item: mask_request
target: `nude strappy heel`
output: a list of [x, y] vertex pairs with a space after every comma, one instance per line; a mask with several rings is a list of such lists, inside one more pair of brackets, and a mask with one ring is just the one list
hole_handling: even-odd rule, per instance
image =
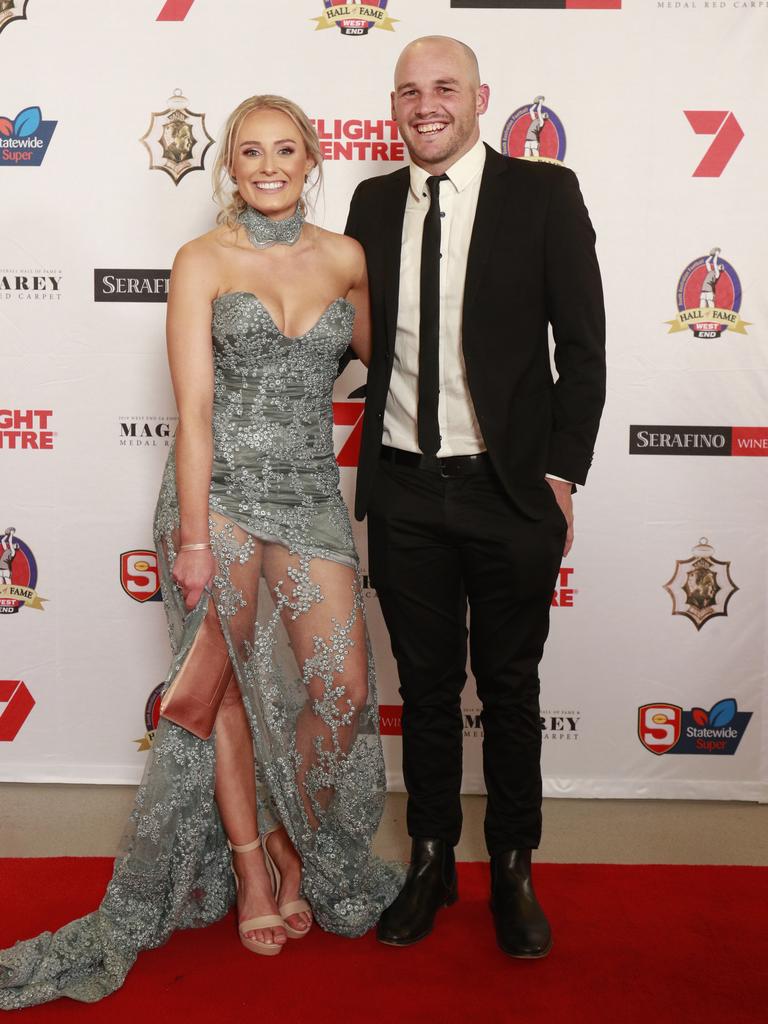
[[[301, 899], [287, 902], [278, 907], [286, 934], [293, 939], [302, 938], [308, 934], [312, 925], [312, 911], [306, 900]], [[276, 898], [279, 892], [282, 879], [276, 864], [269, 853], [266, 841], [270, 835], [279, 830], [280, 826], [265, 833], [262, 847], [268, 870], [272, 879]], [[298, 930], [289, 925], [285, 919], [291, 915], [301, 913], [308, 913], [311, 921], [305, 930]]]
[[[283, 948], [282, 944], [262, 942], [248, 937], [245, 933], [256, 929], [275, 928], [284, 928], [288, 934], [288, 929], [280, 915], [264, 915], [238, 922], [238, 929], [241, 942], [245, 948], [255, 953], [266, 956], [273, 956], [279, 954]], [[277, 896], [276, 877], [276, 868], [266, 850], [266, 845], [262, 846], [262, 837], [260, 836], [254, 841], [244, 845], [229, 844], [231, 850], [240, 853], [245, 853], [262, 847], [274, 895]], [[233, 872], [239, 890], [239, 879], [233, 865]]]

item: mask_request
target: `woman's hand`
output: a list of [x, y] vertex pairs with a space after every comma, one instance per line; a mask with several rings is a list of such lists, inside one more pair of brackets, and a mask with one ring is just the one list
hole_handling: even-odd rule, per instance
[[210, 585], [217, 570], [216, 560], [209, 549], [194, 551], [182, 551], [177, 555], [172, 574], [175, 583], [181, 588], [186, 608], [190, 610], [196, 606], [205, 587]]

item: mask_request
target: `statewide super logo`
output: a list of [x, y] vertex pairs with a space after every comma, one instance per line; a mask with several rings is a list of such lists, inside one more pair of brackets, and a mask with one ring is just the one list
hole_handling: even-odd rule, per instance
[[534, 99], [533, 103], [524, 105], [515, 110], [506, 122], [502, 135], [501, 149], [504, 154], [513, 157], [559, 164], [564, 160], [566, 148], [566, 138], [564, 126], [554, 110], [544, 104], [545, 96], [539, 95]]
[[51, 120], [43, 120], [41, 109], [36, 106], [25, 108], [18, 113], [14, 119], [0, 115], [0, 166], [17, 166], [28, 167], [41, 165], [46, 154], [53, 134], [58, 122]]
[[677, 705], [658, 703], [644, 705], [638, 709], [638, 734], [640, 741], [647, 750], [656, 755], [668, 754], [731, 755], [736, 753], [742, 737], [752, 716], [752, 712], [739, 712], [735, 698], [728, 698], [716, 702], [709, 711], [696, 707], [687, 712]]
[[48, 599], [37, 595], [38, 568], [36, 560], [29, 546], [17, 536], [15, 527], [7, 527], [0, 538], [0, 615], [16, 614], [23, 606], [38, 610], [44, 610], [42, 602]]
[[703, 536], [692, 550], [692, 557], [682, 560], [676, 560], [675, 571], [663, 588], [671, 595], [673, 606], [673, 615], [681, 615], [690, 619], [698, 631], [712, 618], [727, 615], [727, 608], [731, 598], [738, 589], [730, 575], [730, 561], [722, 561], [714, 558], [714, 549]]
[[667, 322], [670, 334], [689, 329], [697, 339], [717, 339], [728, 329], [740, 334], [746, 334], [746, 327], [751, 324], [738, 316], [742, 301], [742, 288], [738, 275], [732, 265], [721, 257], [721, 248], [715, 246], [707, 255], [696, 258], [684, 270], [679, 280], [676, 294], [678, 314], [674, 319]]
[[154, 550], [142, 549], [134, 549], [120, 554], [120, 583], [125, 593], [134, 600], [141, 603], [162, 600], [157, 559], [157, 555]]
[[29, 0], [0, 0], [0, 33], [9, 24], [14, 21], [21, 20], [26, 20], [27, 16], [26, 12]]
[[366, 3], [355, 2], [340, 3], [335, 0], [323, 0], [325, 9], [322, 15], [312, 19], [316, 24], [316, 30], [330, 29], [336, 26], [345, 36], [366, 36], [371, 29], [377, 28], [388, 31], [394, 31], [394, 24], [397, 20], [386, 14], [389, 0], [372, 0]]
[[143, 737], [134, 741], [138, 745], [137, 752], [144, 752], [151, 749], [154, 739], [160, 716], [160, 711], [161, 697], [165, 684], [161, 683], [153, 689], [148, 698], [145, 707], [144, 715], [145, 733]]
[[179, 89], [175, 89], [166, 109], [160, 112], [152, 112], [149, 129], [140, 140], [150, 154], [150, 168], [164, 171], [176, 185], [190, 172], [204, 169], [204, 158], [214, 141], [205, 128], [205, 114], [195, 113], [188, 108], [188, 100]]

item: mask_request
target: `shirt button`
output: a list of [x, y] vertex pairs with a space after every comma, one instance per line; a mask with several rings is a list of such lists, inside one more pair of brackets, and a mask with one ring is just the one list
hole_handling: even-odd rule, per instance
[[441, 211], [440, 216], [442, 218], [444, 218], [446, 215], [447, 214], [443, 211]]

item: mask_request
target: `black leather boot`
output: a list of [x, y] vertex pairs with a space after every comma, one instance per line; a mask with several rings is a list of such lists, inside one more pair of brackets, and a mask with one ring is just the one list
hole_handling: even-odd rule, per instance
[[502, 951], [511, 956], [521, 958], [536, 958], [546, 956], [552, 947], [552, 938], [549, 923], [535, 895], [531, 875], [531, 850], [510, 850], [491, 856], [491, 899], [490, 904], [496, 928], [497, 942]]
[[377, 928], [377, 937], [382, 943], [398, 946], [408, 946], [426, 937], [432, 930], [437, 911], [442, 907], [451, 905], [458, 899], [457, 880], [453, 848], [442, 839], [413, 838], [411, 861], [404, 886], [397, 898], [383, 913]]

